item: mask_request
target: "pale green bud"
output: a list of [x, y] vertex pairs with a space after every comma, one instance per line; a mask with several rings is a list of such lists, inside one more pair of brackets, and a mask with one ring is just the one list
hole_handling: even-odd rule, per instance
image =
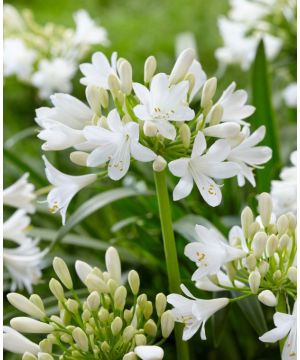
[[119, 285], [121, 282], [121, 264], [118, 252], [114, 247], [109, 247], [106, 252], [105, 255], [105, 261], [107, 270], [111, 278], [114, 279]]
[[248, 230], [248, 238], [252, 239], [255, 235], [260, 229], [260, 226], [258, 222], [254, 221], [250, 226]]
[[278, 247], [279, 241], [278, 242], [278, 237], [275, 235], [273, 234], [268, 238], [266, 248], [268, 256], [268, 257], [272, 257], [276, 251]]
[[108, 287], [109, 287], [109, 291], [111, 295], [114, 295], [115, 292], [118, 287], [118, 286], [117, 282], [113, 279], [109, 279], [107, 283]]
[[44, 340], [40, 341], [39, 346], [41, 351], [46, 353], [50, 353], [51, 355], [52, 351], [52, 345], [51, 341], [50, 341], [47, 339], [42, 339]]
[[208, 79], [205, 83], [203, 87], [201, 101], [201, 106], [202, 108], [206, 108], [210, 103], [215, 94], [217, 87], [217, 78], [213, 77], [213, 78]]
[[136, 329], [131, 325], [128, 326], [124, 329], [122, 337], [123, 337], [123, 341], [126, 343], [127, 343], [132, 340], [133, 337], [136, 331]]
[[145, 323], [144, 328], [145, 334], [150, 336], [151, 337], [156, 337], [157, 331], [157, 326], [153, 320], [151, 319], [150, 319]]
[[40, 296], [36, 294], [32, 294], [29, 299], [32, 303], [36, 305], [44, 314], [45, 310], [44, 306], [43, 301]]
[[284, 234], [280, 237], [279, 242], [279, 247], [282, 249], [287, 248], [290, 242], [290, 239], [288, 235], [286, 234]]
[[101, 346], [101, 350], [105, 353], [108, 353], [110, 350], [110, 346], [107, 341], [103, 341], [105, 342], [102, 342]]
[[51, 355], [47, 353], [39, 352], [38, 355], [38, 360], [54, 360], [54, 359]]
[[150, 318], [153, 312], [153, 306], [151, 301], [147, 301], [145, 304], [144, 308], [143, 309], [143, 314], [146, 320]]
[[87, 159], [89, 155], [88, 153], [81, 151], [74, 151], [70, 153], [70, 160], [75, 164], [81, 166], [87, 166]]
[[108, 108], [109, 102], [109, 96], [107, 91], [103, 88], [99, 88], [99, 96], [101, 105], [104, 109]]
[[258, 291], [260, 285], [261, 277], [260, 272], [259, 274], [258, 270], [255, 270], [250, 273], [248, 280], [250, 288], [252, 292], [252, 293], [256, 294]]
[[167, 302], [166, 296], [162, 293], [160, 293], [156, 295], [155, 304], [155, 306], [158, 317], [161, 317], [166, 308]]
[[102, 276], [105, 283], [109, 283], [108, 282], [111, 278], [109, 273], [105, 271], [106, 272], [103, 272]]
[[43, 311], [37, 306], [23, 295], [16, 293], [11, 293], [7, 295], [7, 298], [11, 305], [12, 305], [17, 309], [32, 317], [39, 319], [43, 319], [45, 316], [45, 312]]
[[268, 290], [265, 290], [258, 294], [258, 300], [262, 303], [267, 306], [273, 307], [277, 306], [277, 302], [278, 303], [276, 298], [272, 291]]
[[135, 339], [136, 346], [140, 346], [145, 345], [147, 344], [147, 340], [145, 336], [146, 335], [140, 334], [136, 334], [134, 339]]
[[121, 87], [122, 92], [123, 92], [127, 95], [129, 95], [131, 93], [132, 89], [132, 67], [130, 63], [126, 60], [124, 59], [121, 63], [119, 67], [119, 72]]
[[110, 74], [107, 79], [108, 85], [109, 88], [114, 98], [117, 97], [118, 93], [120, 90], [120, 82], [118, 78], [114, 74]]
[[147, 301], [147, 296], [146, 294], [143, 294], [139, 295], [137, 299], [137, 304], [141, 307], [139, 308], [143, 309]]
[[204, 115], [202, 114], [200, 114], [197, 120], [196, 127], [196, 131], [200, 131], [199, 130], [202, 126], [204, 122]]
[[169, 83], [171, 84], [175, 84], [183, 80], [187, 73], [192, 63], [195, 58], [195, 50], [191, 48], [188, 48], [183, 51], [180, 54], [177, 59], [169, 77]]
[[133, 295], [137, 295], [139, 291], [140, 283], [140, 279], [138, 274], [135, 270], [131, 270], [128, 274], [128, 282], [130, 287], [133, 294]]
[[113, 335], [116, 336], [122, 329], [123, 323], [121, 318], [120, 317], [116, 317], [111, 324], [111, 330]]
[[107, 320], [109, 319], [109, 314], [108, 310], [102, 307], [98, 313], [99, 319], [100, 321], [104, 323], [108, 321]]
[[234, 281], [236, 274], [236, 269], [233, 265], [233, 262], [232, 264], [231, 262], [226, 264], [226, 271], [229, 278], [232, 282]]
[[128, 325], [129, 322], [130, 323], [133, 317], [133, 311], [131, 310], [125, 309], [123, 315], [124, 319]]
[[64, 309], [60, 311], [60, 317], [64, 325], [69, 325], [71, 323], [72, 315], [70, 312]]
[[86, 284], [90, 292], [91, 291], [97, 291], [100, 293], [107, 293], [109, 290], [107, 285], [102, 279], [92, 273], [88, 275], [85, 281]]
[[251, 247], [256, 257], [261, 257], [265, 249], [267, 241], [268, 238], [266, 233], [261, 231], [256, 233], [251, 244]]
[[188, 149], [190, 147], [191, 135], [191, 131], [189, 127], [186, 123], [184, 123], [180, 126], [179, 131], [180, 137], [182, 141], [184, 147]]
[[93, 112], [99, 116], [101, 116], [101, 107], [100, 92], [99, 90], [100, 88], [94, 85], [88, 85], [85, 92], [88, 103]]
[[290, 281], [294, 283], [296, 286], [297, 282], [297, 268], [293, 266], [289, 268], [288, 271], [287, 275]]
[[170, 310], [165, 312], [164, 312], [161, 317], [161, 326], [162, 334], [163, 338], [168, 338], [173, 330], [175, 322], [174, 323], [174, 318]]
[[268, 233], [271, 234], [277, 234], [278, 230], [277, 232], [277, 225], [275, 224], [270, 224], [268, 227]]
[[273, 278], [275, 281], [281, 279], [282, 275], [282, 272], [280, 270], [276, 270], [273, 275]]
[[271, 196], [267, 193], [265, 192], [258, 195], [258, 208], [261, 218], [262, 223], [264, 227], [267, 227], [270, 223], [271, 216], [272, 210], [272, 201]]
[[55, 327], [59, 328], [60, 327], [56, 324], [61, 324], [59, 325], [64, 326], [62, 319], [56, 315], [52, 315], [51, 314], [50, 319], [53, 323], [52, 325]]
[[126, 354], [125, 354], [122, 359], [123, 360], [137, 360], [137, 357], [135, 353], [134, 352], [130, 352]]
[[263, 261], [259, 264], [258, 269], [262, 277], [264, 277], [267, 273], [269, 270], [269, 263], [265, 261]]
[[297, 220], [294, 214], [290, 212], [285, 215], [287, 216], [289, 223], [289, 229], [292, 233], [296, 228], [297, 224]]
[[157, 64], [157, 62], [154, 56], [151, 56], [147, 58], [144, 65], [144, 83], [146, 83], [146, 84], [150, 82], [156, 70]]
[[62, 286], [59, 281], [53, 278], [52, 278], [49, 283], [49, 286], [50, 290], [55, 297], [59, 300], [63, 302], [64, 300], [64, 291]]
[[11, 327], [18, 331], [22, 333], [43, 334], [51, 333], [53, 330], [53, 326], [43, 322], [27, 317], [17, 317], [11, 319], [10, 322]]
[[127, 291], [125, 287], [123, 286], [121, 286], [117, 288], [114, 295], [114, 305], [117, 310], [123, 310], [126, 303]]
[[22, 360], [37, 360], [37, 357], [34, 355], [28, 352], [25, 352], [22, 357]]
[[190, 96], [191, 93], [195, 85], [195, 76], [191, 73], [187, 73], [184, 79], [185, 80], [189, 82], [189, 86], [188, 95]]
[[156, 136], [158, 131], [158, 129], [154, 122], [150, 121], [146, 121], [145, 123], [144, 121], [143, 129], [145, 136], [152, 137]]
[[90, 335], [94, 334], [94, 328], [91, 324], [87, 323], [85, 327], [85, 331], [87, 335]]
[[68, 268], [66, 264], [63, 259], [59, 258], [60, 257], [55, 257], [53, 261], [53, 267], [56, 274], [60, 280], [64, 285], [69, 290], [73, 288], [73, 284], [71, 276]]
[[93, 291], [87, 298], [87, 302], [88, 306], [91, 311], [97, 311], [100, 305], [100, 297], [97, 291]]
[[278, 235], [280, 236], [286, 233], [288, 229], [289, 225], [289, 221], [287, 216], [285, 215], [281, 215], [278, 219], [276, 225], [277, 225]]
[[161, 156], [159, 154], [153, 162], [153, 169], [155, 172], [159, 172], [163, 171], [166, 167], [167, 165], [167, 161]]
[[74, 342], [72, 336], [68, 334], [65, 333], [61, 335], [60, 338], [61, 341], [68, 344], [72, 344]]
[[52, 344], [54, 345], [55, 344], [57, 345], [59, 342], [55, 335], [54, 335], [50, 333], [50, 334], [47, 335], [47, 341], [48, 339], [51, 343]]
[[217, 104], [213, 106], [208, 115], [206, 121], [210, 123], [208, 124], [211, 126], [218, 125], [222, 119], [224, 111], [222, 105], [218, 104]]
[[87, 352], [89, 348], [88, 339], [86, 334], [85, 333], [81, 328], [77, 327], [73, 330], [72, 335], [75, 341], [78, 346], [82, 351]]
[[245, 207], [242, 212], [241, 215], [241, 221], [242, 229], [247, 240], [248, 236], [249, 238], [249, 233], [250, 227], [253, 222], [253, 215], [252, 211], [249, 207]]
[[250, 254], [246, 259], [246, 263], [248, 270], [253, 271], [255, 270], [256, 266], [256, 261], [257, 263], [256, 256], [254, 254]]
[[73, 299], [68, 299], [65, 304], [66, 304], [67, 309], [72, 313], [74, 314], [78, 312], [78, 309], [79, 305], [77, 301]]
[[89, 320], [91, 316], [91, 312], [89, 310], [85, 309], [82, 313], [81, 317], [83, 321], [84, 322], [90, 321]]

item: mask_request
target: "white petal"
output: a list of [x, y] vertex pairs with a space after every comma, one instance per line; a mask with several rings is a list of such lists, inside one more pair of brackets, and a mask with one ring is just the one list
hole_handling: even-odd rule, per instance
[[188, 158], [180, 158], [170, 162], [168, 165], [170, 172], [174, 175], [178, 177], [181, 177], [185, 175], [187, 171], [189, 162], [191, 160]]
[[115, 109], [111, 111], [110, 112], [107, 117], [107, 122], [109, 127], [111, 131], [116, 132], [122, 132], [123, 128], [122, 122], [121, 121], [120, 116], [117, 110]]
[[15, 330], [7, 326], [4, 326], [3, 329], [4, 332], [3, 337], [3, 346], [5, 350], [15, 353], [20, 354], [24, 354], [25, 352], [29, 352], [35, 355], [37, 355], [37, 354], [40, 350], [39, 346], [31, 341]]
[[176, 130], [174, 126], [172, 124], [165, 120], [158, 120], [160, 121], [155, 121], [155, 123], [158, 129], [158, 131], [161, 135], [167, 139], [172, 140], [174, 140], [176, 136]]
[[149, 101], [149, 97], [150, 95], [149, 91], [145, 86], [138, 83], [133, 83], [133, 88], [136, 95], [139, 99], [142, 104], [147, 104]]
[[191, 158], [202, 155], [206, 148], [206, 142], [204, 134], [200, 131], [199, 131], [194, 141]]
[[87, 166], [92, 167], [100, 166], [101, 165], [105, 163], [110, 159], [111, 159], [114, 154], [116, 150], [116, 148], [115, 144], [107, 144], [101, 147], [98, 147], [89, 154], [87, 158]]
[[267, 332], [261, 336], [259, 338], [260, 341], [265, 342], [273, 343], [278, 341], [278, 340], [282, 339], [287, 335], [290, 330], [290, 326], [282, 324], [284, 325], [277, 327]]
[[179, 181], [174, 189], [173, 194], [173, 200], [176, 201], [186, 197], [191, 193], [193, 186], [193, 179], [190, 173], [186, 173]]
[[198, 174], [194, 175], [193, 173], [193, 177], [196, 184], [203, 198], [209, 205], [213, 207], [218, 206], [221, 202], [222, 198], [222, 194], [218, 185], [210, 178], [206, 176], [201, 174]]
[[139, 161], [144, 162], [146, 162], [153, 161], [157, 156], [153, 151], [137, 142], [133, 141], [132, 143], [131, 141], [131, 153], [133, 157], [134, 158]]
[[147, 345], [141, 345], [143, 346], [139, 346], [135, 347], [134, 351], [138, 357], [139, 357], [143, 360], [159, 360], [163, 359], [164, 355], [164, 352], [162, 348], [158, 346], [152, 345], [153, 346]]

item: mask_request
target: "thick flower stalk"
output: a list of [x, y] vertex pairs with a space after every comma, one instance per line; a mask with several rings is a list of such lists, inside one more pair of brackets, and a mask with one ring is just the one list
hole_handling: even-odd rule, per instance
[[[44, 308], [42, 299], [36, 294], [31, 295], [29, 299], [17, 293], [11, 293], [7, 296], [10, 303], [29, 317], [17, 317], [12, 319], [10, 323], [12, 329], [6, 326], [4, 337], [4, 348], [10, 351], [23, 354], [23, 359], [45, 359], [50, 360], [58, 357], [65, 360], [88, 359], [134, 360], [138, 358], [152, 360], [158, 360], [163, 358], [164, 353], [160, 345], [169, 337], [174, 327], [174, 320], [170, 311], [166, 309], [167, 301], [165, 295], [161, 293], [157, 294], [154, 305], [144, 293], [140, 294], [140, 279], [138, 273], [134, 270], [128, 271], [128, 288], [122, 284], [121, 264], [117, 250], [111, 246], [105, 253], [106, 270], [102, 271], [97, 267], [92, 268], [89, 264], [78, 260], [75, 265], [77, 275], [87, 288], [88, 295], [84, 299], [79, 297], [73, 287], [73, 281], [67, 266], [61, 258], [54, 258], [53, 265], [54, 270], [59, 280], [52, 278], [49, 283], [50, 290], [57, 299], [59, 314], [48, 316]], [[44, 339], [36, 345], [19, 333], [28, 333], [44, 335]], [[16, 343], [12, 347], [12, 336]]]

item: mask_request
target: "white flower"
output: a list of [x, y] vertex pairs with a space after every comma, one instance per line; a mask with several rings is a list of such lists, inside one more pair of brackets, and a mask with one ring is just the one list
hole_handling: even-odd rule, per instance
[[24, 209], [20, 209], [16, 211], [4, 222], [3, 227], [3, 238], [7, 240], [11, 240], [19, 244], [21, 244], [28, 239], [27, 235], [29, 224], [30, 226], [30, 217], [26, 215], [26, 211]]
[[140, 99], [141, 104], [135, 106], [133, 110], [136, 116], [143, 121], [154, 123], [157, 128], [159, 133], [164, 137], [168, 139], [174, 140], [176, 136], [176, 128], [168, 121], [188, 121], [193, 119], [195, 115], [194, 111], [190, 109], [186, 101], [189, 87], [189, 81], [182, 81], [174, 85], [169, 86], [169, 80], [167, 74], [159, 73], [154, 76], [151, 82], [150, 89], [149, 91], [145, 86], [138, 83], [133, 83], [133, 88], [137, 97]]
[[274, 3], [277, 0], [268, 0], [268, 3], [262, 1], [236, 0], [230, 0], [231, 9], [229, 15], [233, 20], [246, 23], [248, 25], [256, 25], [257, 21], [268, 14], [271, 10], [271, 6], [270, 2]]
[[11, 352], [19, 354], [23, 354], [26, 352], [33, 353], [31, 354], [37, 355], [40, 350], [39, 346], [28, 339], [17, 331], [10, 327], [4, 325], [3, 330], [3, 346], [5, 350]]
[[4, 205], [8, 205], [14, 207], [23, 209], [30, 213], [34, 213], [35, 207], [31, 202], [37, 197], [34, 193], [34, 185], [28, 182], [29, 173], [26, 173], [18, 180], [13, 184], [6, 188], [3, 192], [3, 201]]
[[94, 85], [105, 89], [109, 89], [108, 84], [108, 79], [109, 75], [113, 74], [113, 75], [117, 76], [117, 64], [116, 66], [117, 58], [117, 53], [113, 52], [111, 59], [111, 65], [105, 55], [101, 52], [95, 52], [92, 57], [92, 64], [86, 63], [80, 65], [80, 69], [84, 76], [84, 77], [80, 79], [80, 83], [86, 86], [90, 85]]
[[4, 53], [3, 61], [4, 71], [4, 76], [16, 75], [19, 79], [28, 81], [32, 72], [33, 64], [35, 60], [37, 55], [35, 51], [27, 47], [23, 40], [14, 38], [4, 40], [3, 47], [3, 55]]
[[63, 150], [83, 142], [85, 139], [82, 133], [83, 126], [90, 124], [92, 120], [93, 114], [92, 110], [82, 102], [70, 95], [61, 93], [58, 93], [51, 96], [50, 98], [54, 106], [53, 108], [43, 107], [36, 110], [36, 116], [35, 120], [42, 129], [38, 136], [41, 139], [46, 141], [42, 146], [42, 150]]
[[143, 360], [159, 360], [163, 359], [164, 355], [164, 352], [162, 348], [158, 346], [152, 345], [143, 345], [135, 347], [134, 351], [137, 356]]
[[213, 229], [208, 229], [201, 225], [196, 225], [195, 230], [197, 234], [198, 241], [187, 244], [185, 248], [184, 253], [189, 259], [195, 262], [198, 268], [192, 276], [192, 280], [197, 281], [201, 279], [202, 277], [218, 273], [222, 266], [231, 261], [244, 257], [247, 254], [242, 250], [238, 249], [229, 245], [221, 235]]
[[76, 26], [75, 34], [74, 39], [76, 43], [89, 45], [98, 44], [107, 45], [108, 43], [107, 35], [107, 31], [102, 27], [96, 25], [95, 21], [91, 18], [86, 10], [80, 9], [73, 15]]
[[114, 109], [109, 114], [107, 118], [108, 129], [96, 126], [87, 126], [84, 130], [84, 135], [87, 139], [87, 143], [94, 147], [94, 149], [88, 157], [87, 160], [87, 166], [95, 167], [104, 164], [109, 161], [108, 168], [108, 174], [111, 179], [118, 180], [122, 178], [127, 172], [129, 168], [131, 154], [136, 160], [144, 162], [153, 161], [156, 157], [154, 152], [139, 143], [139, 127], [137, 123], [131, 122], [123, 124], [117, 111]]
[[42, 251], [37, 246], [39, 240], [34, 240], [27, 238], [21, 245], [15, 248], [8, 249], [6, 248], [3, 249], [3, 260], [4, 266], [8, 271], [10, 275], [12, 281], [10, 289], [11, 291], [15, 291], [17, 288], [21, 289], [25, 288], [30, 294], [32, 291], [32, 284], [36, 284], [41, 277], [42, 261], [44, 257], [48, 250], [46, 249]]
[[49, 207], [50, 211], [54, 212], [60, 211], [62, 218], [62, 223], [65, 224], [66, 214], [67, 209], [70, 202], [75, 195], [83, 188], [93, 183], [97, 179], [97, 175], [93, 174], [78, 176], [73, 176], [65, 174], [61, 172], [51, 165], [45, 156], [42, 157], [45, 163], [45, 170], [48, 181], [55, 187], [48, 193], [47, 200]]
[[283, 98], [287, 106], [291, 108], [295, 108], [297, 105], [297, 83], [291, 83], [284, 89], [283, 94]]
[[200, 335], [202, 340], [206, 339], [205, 329], [205, 325], [208, 319], [216, 312], [224, 307], [229, 303], [229, 299], [225, 298], [221, 298], [209, 300], [204, 300], [195, 298], [184, 285], [181, 285], [181, 288], [184, 294], [190, 298], [187, 298], [181, 295], [175, 294], [171, 294], [167, 296], [167, 302], [174, 306], [174, 309], [172, 309], [172, 313], [175, 318], [175, 321], [180, 322], [184, 324], [183, 336], [183, 340], [188, 341], [197, 331], [201, 327]]
[[237, 145], [232, 142], [232, 148], [228, 157], [228, 160], [235, 162], [239, 165], [241, 170], [237, 177], [239, 186], [243, 186], [245, 183], [245, 177], [254, 187], [256, 184], [255, 179], [253, 173], [253, 169], [265, 163], [271, 159], [272, 155], [272, 151], [269, 147], [265, 146], [255, 146], [262, 141], [265, 136], [266, 131], [265, 126], [259, 127], [255, 132], [250, 135], [249, 127], [245, 126], [242, 131], [242, 140]]
[[276, 328], [273, 329], [267, 332], [258, 338], [263, 342], [273, 343], [282, 339], [286, 338], [282, 353], [282, 360], [291, 360], [297, 358], [297, 315], [296, 317], [297, 309], [297, 300], [294, 305], [293, 314], [287, 314], [279, 312], [276, 312], [273, 317]]
[[194, 180], [204, 200], [211, 206], [216, 206], [220, 204], [222, 196], [219, 186], [211, 178], [223, 179], [235, 176], [240, 171], [239, 166], [232, 162], [226, 162], [224, 161], [228, 156], [230, 152], [230, 145], [225, 139], [217, 140], [209, 149], [206, 154], [203, 154], [207, 147], [205, 138], [202, 132], [198, 132], [194, 142], [191, 158], [180, 158], [169, 163], [169, 168], [172, 174], [181, 178], [174, 190], [173, 195], [173, 200], [178, 200], [187, 196], [191, 193], [193, 186]]
[[215, 281], [214, 281], [208, 276], [206, 276], [196, 281], [195, 286], [199, 289], [201, 290], [215, 292], [224, 291], [224, 287], [235, 287], [240, 288], [246, 286], [241, 282], [237, 280], [234, 280], [234, 285], [230, 280], [228, 275], [221, 270], [215, 274], [217, 281], [217, 285]]
[[49, 60], [44, 59], [40, 61], [38, 69], [39, 70], [32, 75], [32, 81], [33, 85], [39, 89], [39, 95], [42, 99], [46, 99], [55, 92], [64, 92], [68, 93], [71, 92], [72, 88], [71, 80], [77, 70], [74, 64], [66, 59], [57, 57], [53, 59]]

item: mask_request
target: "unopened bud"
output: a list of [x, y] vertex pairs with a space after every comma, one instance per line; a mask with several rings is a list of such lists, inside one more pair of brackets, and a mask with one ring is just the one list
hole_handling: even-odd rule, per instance
[[175, 64], [169, 77], [169, 83], [171, 84], [175, 84], [184, 79], [192, 63], [195, 58], [195, 53], [194, 49], [190, 48], [188, 48], [181, 52], [181, 53], [178, 57]]
[[117, 288], [114, 295], [114, 305], [117, 310], [123, 310], [126, 302], [127, 292], [126, 288], [123, 286], [121, 286]]
[[141, 307], [139, 308], [143, 309], [147, 301], [147, 295], [143, 293], [144, 294], [139, 295], [137, 299], [137, 304]]
[[163, 171], [166, 167], [167, 166], [167, 162], [163, 157], [159, 155], [160, 156], [157, 156], [155, 160], [153, 162], [153, 169], [155, 172], [159, 172]]
[[282, 272], [280, 270], [276, 270], [273, 275], [273, 278], [275, 281], [281, 279], [282, 275]]
[[250, 226], [248, 230], [248, 238], [252, 239], [255, 235], [260, 229], [261, 228], [258, 222], [256, 221], [254, 221]]
[[75, 263], [75, 269], [77, 274], [81, 281], [85, 284], [85, 281], [88, 275], [92, 270], [92, 267], [88, 264], [87, 263], [80, 260], [77, 260]]
[[25, 352], [22, 357], [22, 360], [37, 360], [37, 357], [31, 353], [27, 352]]
[[86, 88], [85, 95], [86, 93], [86, 98], [90, 107], [93, 111], [93, 112], [99, 116], [101, 116], [101, 107], [100, 92], [100, 88], [94, 85], [88, 85]]
[[118, 286], [117, 282], [113, 279], [109, 279], [107, 283], [109, 290], [110, 294], [113, 295], [114, 295], [115, 292], [118, 287]]
[[12, 319], [11, 318], [10, 324], [12, 328], [22, 333], [43, 334], [51, 333], [53, 330], [53, 326], [44, 322], [39, 321], [28, 317], [16, 317]]
[[132, 320], [133, 316], [133, 311], [128, 309], [125, 309], [123, 313], [124, 320], [125, 320], [128, 325]]
[[130, 287], [133, 294], [133, 295], [137, 295], [139, 291], [140, 283], [140, 279], [138, 274], [135, 270], [131, 270], [128, 274], [128, 282]]
[[121, 264], [118, 252], [114, 247], [109, 247], [106, 252], [105, 257], [105, 261], [107, 270], [111, 278], [114, 279], [119, 285], [121, 282]]
[[219, 124], [222, 119], [224, 111], [222, 106], [221, 104], [217, 104], [212, 107], [207, 116], [206, 121], [210, 124], [208, 125], [213, 126]]
[[156, 337], [157, 331], [157, 326], [153, 320], [151, 319], [150, 319], [145, 323], [144, 328], [145, 334], [150, 336], [151, 337]]
[[87, 298], [87, 302], [88, 306], [91, 311], [97, 311], [100, 305], [100, 297], [97, 291], [93, 291]]
[[88, 153], [81, 151], [74, 151], [70, 153], [70, 160], [75, 164], [81, 166], [86, 166], [87, 164], [87, 159], [89, 155]]
[[137, 360], [136, 354], [134, 352], [130, 352], [126, 354], [125, 354], [122, 359], [123, 360]]
[[272, 291], [268, 290], [265, 290], [258, 294], [258, 300], [262, 303], [267, 306], [273, 307], [277, 306], [277, 302], [278, 303], [276, 298]]
[[297, 268], [293, 266], [288, 269], [288, 273], [287, 275], [290, 281], [294, 283], [296, 286], [297, 282]]
[[145, 304], [143, 311], [143, 314], [146, 320], [149, 319], [152, 314], [153, 310], [153, 306], [151, 301], [147, 301]]
[[113, 335], [116, 336], [121, 331], [123, 324], [122, 319], [120, 317], [116, 317], [111, 324], [111, 330]]
[[188, 95], [190, 95], [193, 90], [193, 89], [195, 85], [195, 77], [192, 73], [188, 73], [185, 77], [184, 80], [188, 81], [189, 82], [189, 86]]
[[257, 263], [256, 256], [254, 254], [250, 254], [246, 259], [246, 263], [248, 270], [253, 271], [255, 270], [256, 266], [256, 261]]
[[53, 278], [52, 278], [49, 283], [49, 286], [50, 290], [52, 293], [58, 300], [63, 302], [64, 300], [64, 291], [62, 286], [59, 281]]
[[135, 340], [136, 346], [140, 346], [145, 345], [147, 344], [147, 340], [145, 336], [146, 335], [140, 334], [136, 334], [135, 336]]
[[74, 314], [77, 313], [79, 305], [77, 301], [73, 299], [68, 299], [65, 304], [67, 308], [70, 312]]
[[265, 192], [258, 195], [258, 208], [261, 218], [262, 223], [264, 227], [267, 227], [270, 223], [272, 211], [272, 201], [271, 197], [267, 192], [266, 194]]
[[91, 312], [89, 310], [85, 309], [82, 313], [81, 317], [83, 321], [84, 322], [88, 322], [91, 316]]
[[260, 285], [261, 277], [260, 272], [259, 274], [258, 270], [254, 270], [256, 271], [251, 272], [248, 279], [249, 285], [252, 292], [252, 293], [256, 294], [258, 291]]
[[279, 244], [278, 237], [275, 235], [273, 234], [268, 238], [266, 248], [268, 257], [272, 257], [276, 251], [278, 247], [278, 242]]
[[281, 249], [287, 248], [290, 242], [290, 237], [286, 234], [285, 234], [281, 236], [279, 240], [279, 245]]
[[263, 261], [259, 264], [258, 269], [261, 275], [261, 277], [264, 277], [267, 273], [269, 269], [269, 263], [265, 261]]
[[184, 124], [181, 125], [179, 131], [180, 137], [182, 141], [184, 147], [188, 149], [190, 147], [191, 135], [191, 131], [188, 125], [184, 123]]
[[161, 317], [161, 326], [162, 334], [163, 338], [168, 338], [174, 328], [174, 318], [171, 312], [172, 311], [167, 311], [163, 313]]
[[132, 89], [132, 67], [130, 63], [126, 60], [124, 59], [121, 63], [119, 69], [119, 73], [121, 86], [121, 90], [127, 95], [129, 95], [131, 93]]
[[81, 328], [78, 327], [73, 330], [72, 335], [77, 345], [82, 351], [87, 352], [89, 348], [87, 335], [85, 333]]
[[103, 88], [99, 88], [99, 97], [101, 106], [105, 109], [108, 108], [109, 102], [109, 96], [107, 90], [106, 90]]
[[267, 241], [268, 238], [266, 233], [261, 231], [256, 233], [251, 244], [251, 247], [256, 257], [261, 257], [265, 249], [265, 248]]
[[208, 79], [205, 83], [203, 87], [201, 101], [201, 106], [202, 108], [206, 108], [210, 103], [215, 94], [217, 87], [217, 78], [213, 77], [213, 78]]
[[41, 351], [47, 353], [51, 353], [52, 351], [52, 343], [47, 339], [42, 339], [44, 340], [40, 341], [39, 346]]
[[245, 207], [242, 212], [241, 215], [241, 223], [243, 231], [247, 240], [248, 236], [249, 238], [249, 233], [250, 227], [253, 222], [253, 215], [252, 211], [249, 207]]
[[277, 226], [278, 235], [280, 236], [286, 233], [288, 229], [289, 225], [289, 221], [287, 216], [285, 215], [281, 215], [278, 219], [276, 224]]
[[124, 329], [122, 337], [124, 342], [127, 343], [131, 341], [135, 333], [136, 329], [131, 325], [128, 326]]
[[110, 346], [107, 341], [103, 341], [101, 345], [101, 348], [102, 352], [107, 353], [110, 351]]
[[107, 293], [109, 290], [107, 285], [102, 279], [95, 275], [91, 273], [87, 276], [87, 277], [85, 282], [87, 287], [88, 287], [89, 291], [97, 291], [100, 293]]
[[157, 62], [154, 56], [151, 56], [147, 58], [144, 65], [144, 83], [148, 84], [151, 80], [156, 70], [157, 64]]
[[296, 228], [297, 224], [297, 220], [294, 214], [290, 212], [285, 215], [287, 216], [289, 223], [289, 229], [292, 233]]
[[7, 295], [7, 297], [8, 301], [17, 309], [32, 317], [39, 319], [43, 319], [45, 316], [45, 312], [43, 311], [28, 299], [23, 295], [16, 293], [11, 293]]
[[143, 129], [145, 136], [152, 137], [156, 136], [158, 129], [154, 122], [150, 121], [145, 121], [143, 127]]
[[155, 306], [158, 317], [161, 317], [166, 308], [167, 302], [166, 296], [162, 293], [160, 293], [156, 295], [155, 304]]
[[32, 294], [29, 299], [32, 303], [36, 305], [44, 314], [45, 310], [44, 306], [43, 301], [40, 296], [36, 294]]
[[54, 357], [53, 359], [52, 355], [49, 354], [44, 352], [39, 352], [38, 355], [38, 360], [54, 360]]
[[109, 318], [109, 314], [108, 310], [102, 307], [98, 313], [99, 320], [104, 323], [107, 322], [108, 318]]
[[120, 82], [118, 78], [114, 74], [110, 74], [108, 77], [107, 82], [108, 80], [108, 86], [114, 98], [117, 97], [118, 93], [120, 90]]
[[73, 284], [71, 276], [68, 268], [66, 264], [63, 259], [59, 258], [60, 257], [55, 257], [53, 261], [53, 267], [56, 274], [60, 280], [64, 285], [69, 290], [73, 288]]

